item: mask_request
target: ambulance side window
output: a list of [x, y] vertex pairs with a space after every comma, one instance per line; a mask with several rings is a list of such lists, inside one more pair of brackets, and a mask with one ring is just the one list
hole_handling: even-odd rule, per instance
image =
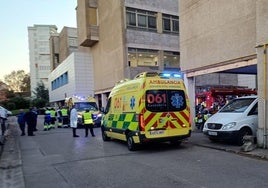
[[111, 98], [109, 98], [105, 109], [105, 113], [108, 113], [110, 109], [111, 103]]

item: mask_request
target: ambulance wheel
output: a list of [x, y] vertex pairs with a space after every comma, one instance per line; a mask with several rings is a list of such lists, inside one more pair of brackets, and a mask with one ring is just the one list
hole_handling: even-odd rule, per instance
[[102, 137], [103, 141], [110, 141], [110, 137], [107, 136], [106, 132], [102, 130]]
[[137, 148], [137, 146], [134, 142], [133, 138], [129, 133], [127, 136], [127, 146], [130, 151], [135, 151]]

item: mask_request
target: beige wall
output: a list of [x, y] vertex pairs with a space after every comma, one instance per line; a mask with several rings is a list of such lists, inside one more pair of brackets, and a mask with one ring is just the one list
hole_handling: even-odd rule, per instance
[[181, 28], [180, 37], [181, 61], [181, 68], [188, 72], [192, 70], [202, 68], [205, 66], [215, 66], [231, 60], [236, 60], [243, 57], [254, 56], [256, 53], [255, 47], [256, 41], [256, 1], [250, 0], [198, 0], [179, 0], [180, 30]]
[[[121, 1], [115, 0], [98, 0], [98, 6], [99, 38], [100, 38], [99, 42], [94, 45], [91, 49], [93, 56], [94, 68], [95, 76], [94, 74], [95, 88], [95, 92], [98, 93], [102, 91], [109, 90], [113, 87], [116, 82], [124, 78], [124, 50], [125, 44], [123, 39], [125, 34], [123, 32], [124, 27], [123, 18], [123, 5], [121, 5]], [[96, 74], [100, 72], [102, 74]]]

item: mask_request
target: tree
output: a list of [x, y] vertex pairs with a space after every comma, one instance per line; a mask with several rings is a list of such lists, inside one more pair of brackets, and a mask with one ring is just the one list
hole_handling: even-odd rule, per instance
[[49, 104], [49, 96], [48, 89], [46, 89], [43, 82], [39, 82], [38, 84], [37, 82], [37, 86], [33, 92], [35, 94], [35, 98], [32, 102], [32, 105], [37, 107], [40, 108], [45, 106]]
[[30, 94], [30, 75], [29, 74], [25, 74], [25, 76], [22, 81], [21, 90], [23, 92], [29, 92]]
[[15, 92], [22, 92], [26, 90], [28, 88], [30, 91], [29, 87], [30, 89], [29, 83], [30, 85], [30, 76], [23, 71], [25, 70], [19, 70], [17, 71], [13, 71], [9, 74], [4, 76], [4, 80], [5, 82], [8, 86], [9, 90], [13, 90]]

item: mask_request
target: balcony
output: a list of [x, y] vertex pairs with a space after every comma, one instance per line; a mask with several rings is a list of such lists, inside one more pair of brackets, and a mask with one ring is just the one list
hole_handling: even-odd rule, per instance
[[87, 47], [91, 47], [96, 43], [99, 41], [99, 27], [94, 25], [91, 25], [86, 28], [85, 36], [83, 36], [81, 42], [81, 46]]

